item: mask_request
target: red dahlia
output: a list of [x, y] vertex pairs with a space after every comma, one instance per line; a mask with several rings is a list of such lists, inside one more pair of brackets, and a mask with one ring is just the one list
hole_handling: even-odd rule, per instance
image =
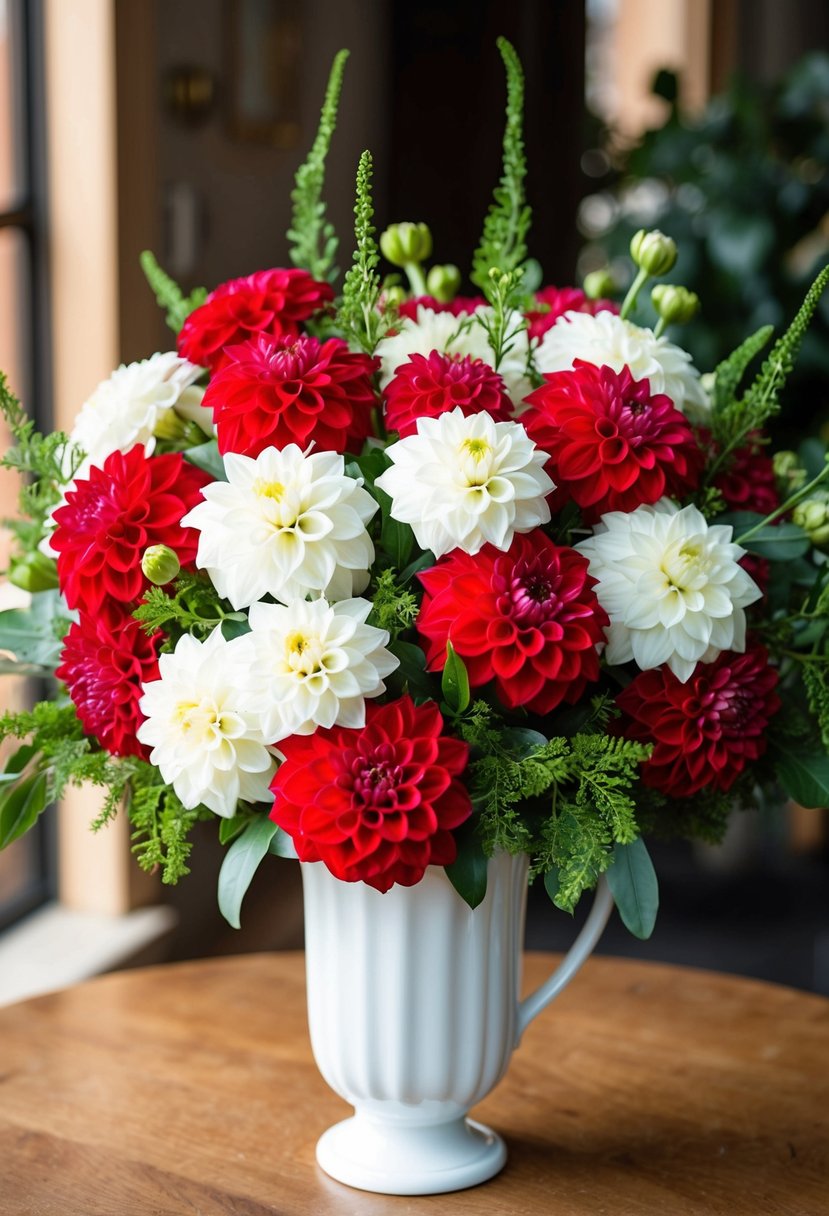
[[464, 313], [471, 314], [481, 307], [485, 306], [487, 302], [483, 296], [473, 297], [456, 296], [451, 302], [441, 302], [433, 297], [427, 295], [412, 298], [402, 302], [398, 308], [399, 315], [416, 321], [418, 306], [424, 306], [435, 312], [449, 312], [456, 317]]
[[272, 338], [292, 338], [300, 333], [299, 323], [309, 318], [334, 299], [333, 290], [329, 284], [315, 280], [305, 270], [276, 268], [259, 272], [221, 284], [207, 298], [206, 302], [187, 317], [178, 338], [178, 352], [193, 363], [215, 370], [226, 362], [226, 347], [260, 335]]
[[429, 864], [447, 865], [456, 859], [456, 844], [451, 832], [471, 815], [471, 800], [459, 777], [467, 765], [468, 744], [442, 735], [443, 719], [434, 702], [418, 706], [408, 696], [382, 706], [373, 701], [366, 706], [366, 725], [361, 729], [338, 727], [317, 729], [313, 735], [289, 737], [278, 745], [285, 758], [270, 786], [276, 797], [270, 817], [292, 836], [300, 861], [322, 861], [334, 876], [345, 881], [363, 881], [383, 893], [396, 883], [409, 887], [420, 880]]
[[220, 453], [233, 452], [254, 458], [270, 445], [280, 449], [294, 442], [304, 449], [313, 439], [317, 450], [358, 451], [371, 432], [371, 412], [376, 403], [372, 380], [376, 362], [364, 354], [352, 353], [344, 341], [335, 337], [324, 342], [303, 335], [288, 343], [275, 343], [263, 337], [228, 349], [228, 362], [212, 376], [202, 403], [213, 410]]
[[402, 438], [416, 433], [418, 419], [422, 417], [434, 418], [459, 406], [466, 417], [479, 412], [487, 412], [497, 421], [508, 421], [512, 415], [513, 406], [501, 376], [481, 360], [466, 356], [446, 354], [434, 351], [427, 356], [414, 353], [397, 371], [384, 392], [387, 428], [398, 431]]
[[92, 467], [87, 479], [79, 479], [66, 496], [66, 503], [53, 513], [57, 527], [49, 541], [58, 554], [57, 568], [60, 587], [70, 607], [95, 614], [110, 597], [125, 606], [134, 606], [149, 584], [141, 570], [142, 553], [150, 545], [165, 544], [175, 551], [183, 568], [195, 562], [199, 533], [180, 524], [182, 517], [202, 500], [201, 489], [211, 478], [175, 454], [146, 457], [143, 446], [137, 445], [125, 454], [117, 451], [108, 456], [102, 468]]
[[535, 443], [551, 457], [546, 469], [558, 487], [557, 500], [574, 499], [591, 523], [613, 509], [628, 512], [641, 505], [654, 503], [665, 494], [681, 496], [696, 487], [706, 459], [687, 421], [665, 394], [651, 395], [648, 379], [635, 381], [627, 367], [618, 372], [607, 366], [600, 368], [577, 359], [572, 370], [551, 373], [527, 398], [529, 407], [520, 420]]
[[590, 300], [579, 288], [547, 286], [535, 294], [536, 307], [525, 313], [528, 321], [528, 335], [531, 340], [539, 338], [566, 312], [573, 311], [595, 315], [601, 311], [611, 311], [618, 314], [619, 306], [609, 299]]
[[[766, 449], [760, 441], [760, 432], [753, 432], [747, 438], [747, 442], [732, 453], [724, 470], [718, 474], [713, 484], [721, 493], [729, 509], [751, 511], [765, 516], [774, 511], [780, 504], [772, 460], [766, 453]], [[715, 447], [710, 455], [716, 456], [717, 452]]]
[[778, 673], [769, 666], [767, 651], [757, 645], [743, 654], [724, 652], [712, 663], [698, 663], [690, 679], [682, 684], [667, 666], [640, 673], [616, 700], [625, 717], [621, 726], [624, 736], [655, 745], [650, 759], [643, 765], [643, 782], [671, 796], [686, 797], [709, 785], [727, 791], [748, 763], [755, 761], [766, 749], [765, 731], [770, 718], [779, 710], [781, 702], [775, 691]]
[[157, 649], [162, 638], [161, 632], [149, 638], [136, 621], [123, 610], [116, 610], [110, 606], [108, 611], [91, 616], [82, 613], [78, 622], [72, 624], [65, 640], [56, 676], [65, 683], [86, 733], [95, 737], [106, 750], [116, 756], [136, 756], [147, 759], [150, 751], [137, 741], [136, 733], [144, 719], [138, 708], [143, 682], [158, 679]]
[[487, 544], [474, 558], [457, 550], [418, 576], [427, 591], [417, 621], [418, 632], [427, 640], [427, 665], [432, 671], [444, 668], [448, 640], [466, 663], [471, 685], [480, 686], [494, 679], [499, 699], [509, 708], [523, 707], [538, 713], [547, 713], [563, 701], [576, 702], [589, 682], [600, 676], [596, 645], [604, 640], [603, 627], [610, 622], [592, 590], [596, 580], [588, 574], [588, 561], [572, 549], [557, 546], [541, 532], [516, 536], [506, 554]]

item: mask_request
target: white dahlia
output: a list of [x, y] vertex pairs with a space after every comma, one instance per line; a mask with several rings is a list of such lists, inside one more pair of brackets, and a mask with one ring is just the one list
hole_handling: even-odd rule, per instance
[[139, 741], [153, 748], [149, 758], [188, 809], [202, 804], [226, 819], [235, 816], [238, 801], [267, 802], [273, 801], [268, 786], [277, 766], [256, 732], [233, 677], [232, 646], [217, 627], [204, 644], [187, 634], [178, 641], [174, 652], [159, 656], [160, 679], [146, 683], [139, 707], [146, 719], [136, 732]]
[[543, 336], [534, 352], [534, 363], [541, 374], [570, 369], [577, 358], [598, 366], [608, 365], [617, 372], [627, 365], [636, 381], [647, 377], [652, 394], [666, 394], [681, 411], [694, 421], [703, 421], [708, 415], [709, 400], [689, 354], [663, 337], [657, 338], [651, 329], [638, 326], [606, 310], [593, 315], [571, 311], [564, 314]]
[[173, 412], [196, 422], [207, 435], [212, 434], [212, 413], [201, 406], [203, 390], [192, 386], [203, 370], [173, 352], [156, 353], [149, 359], [120, 367], [96, 388], [79, 412], [70, 436], [72, 445], [83, 450], [86, 456], [80, 476], [92, 465], [99, 466], [115, 451], [125, 452], [140, 442], [150, 455], [154, 449], [156, 428]]
[[255, 720], [263, 742], [270, 744], [294, 734], [311, 734], [317, 726], [328, 727], [336, 725], [358, 728], [365, 725], [365, 698], [378, 696], [386, 690], [382, 678], [397, 668], [400, 661], [385, 648], [389, 640], [388, 632], [365, 624], [372, 606], [367, 600], [356, 598], [329, 605], [325, 599], [294, 601], [289, 605], [257, 603], [251, 606], [249, 617], [251, 631], [236, 640], [233, 658], [235, 669], [234, 680]]
[[285, 604], [310, 592], [326, 594], [329, 600], [349, 598], [366, 587], [375, 551], [365, 527], [378, 508], [359, 481], [344, 474], [344, 457], [331, 451], [305, 455], [296, 444], [288, 444], [284, 449], [266, 448], [256, 459], [228, 452], [223, 459], [228, 482], [214, 482], [203, 489], [204, 500], [183, 517], [182, 523], [200, 532], [196, 565], [206, 570], [220, 595], [230, 600], [235, 610], [246, 607], [269, 594]]
[[495, 422], [486, 412], [464, 417], [460, 407], [437, 418], [419, 418], [417, 433], [388, 446], [387, 453], [393, 462], [375, 484], [392, 498], [391, 517], [411, 525], [420, 548], [430, 550], [438, 557], [457, 547], [469, 554], [476, 554], [487, 542], [505, 551], [516, 533], [528, 532], [552, 517], [545, 497], [556, 487], [543, 468], [550, 456], [537, 448], [519, 422]]
[[612, 512], [603, 516], [592, 536], [574, 546], [589, 559], [589, 572], [598, 582], [594, 592], [610, 618], [605, 656], [610, 664], [621, 664], [633, 659], [642, 670], [667, 664], [681, 682], [688, 681], [697, 662], [712, 662], [723, 650], [745, 651], [745, 607], [760, 598], [762, 592], [738, 562], [745, 551], [732, 541], [732, 527], [721, 525], [710, 526], [694, 505], [680, 509], [666, 498], [652, 506], [641, 506], [630, 513]]
[[[448, 312], [437, 312], [420, 304], [417, 309], [417, 320], [401, 317], [396, 333], [379, 341], [375, 353], [381, 360], [380, 387], [385, 388], [399, 367], [408, 361], [412, 354], [429, 355], [432, 351], [473, 357], [495, 368], [494, 354], [481, 319], [491, 315], [491, 308], [480, 308], [473, 313], [456, 316]], [[512, 334], [508, 343], [508, 349], [495, 369], [499, 373], [514, 404], [518, 405], [531, 390], [532, 386], [527, 376], [529, 342], [525, 323], [520, 313], [514, 312], [510, 316], [508, 333]]]

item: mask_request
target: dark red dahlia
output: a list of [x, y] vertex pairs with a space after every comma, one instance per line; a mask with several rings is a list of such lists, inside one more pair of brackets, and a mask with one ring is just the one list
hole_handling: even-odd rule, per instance
[[92, 616], [82, 612], [79, 621], [72, 624], [65, 639], [56, 676], [65, 683], [86, 733], [96, 738], [104, 749], [116, 756], [137, 756], [148, 760], [149, 750], [137, 741], [136, 733], [144, 718], [138, 707], [143, 682], [158, 679], [157, 651], [163, 636], [160, 632], [149, 638], [138, 623], [124, 609], [115, 609], [110, 601], [106, 611]]
[[344, 341], [335, 337], [324, 342], [302, 335], [289, 343], [278, 343], [262, 338], [228, 349], [228, 362], [211, 378], [202, 403], [213, 410], [220, 453], [232, 452], [254, 457], [270, 446], [282, 449], [293, 442], [304, 449], [313, 440], [316, 450], [359, 451], [372, 429], [371, 412], [376, 403], [372, 380], [376, 362], [364, 354], [352, 353]]
[[771, 717], [778, 712], [781, 702], [775, 691], [779, 674], [769, 666], [766, 649], [758, 645], [741, 654], [724, 652], [711, 663], [698, 663], [691, 678], [684, 684], [666, 666], [640, 673], [616, 699], [624, 715], [620, 728], [626, 737], [655, 745], [651, 756], [642, 769], [644, 783], [674, 797], [687, 797], [707, 786], [728, 791], [747, 764], [756, 760], [766, 749], [765, 731]]
[[535, 443], [552, 457], [545, 468], [559, 488], [552, 507], [572, 498], [582, 509], [589, 523], [612, 510], [630, 512], [640, 505], [654, 503], [665, 494], [681, 496], [696, 488], [706, 459], [688, 422], [665, 394], [651, 394], [648, 379], [635, 381], [627, 367], [618, 372], [607, 366], [599, 368], [577, 359], [572, 370], [551, 373], [527, 398], [529, 407], [520, 420]]
[[566, 312], [573, 311], [594, 315], [602, 311], [619, 312], [619, 306], [609, 299], [590, 300], [579, 288], [570, 286], [561, 288], [553, 286], [547, 286], [536, 293], [535, 298], [536, 307], [525, 313], [528, 321], [528, 335], [531, 340], [539, 338]]
[[466, 417], [479, 412], [487, 412], [497, 421], [507, 421], [512, 417], [513, 406], [501, 376], [481, 360], [466, 356], [447, 354], [434, 351], [427, 356], [413, 353], [408, 361], [399, 367], [384, 392], [386, 424], [390, 430], [396, 430], [402, 438], [416, 433], [418, 419], [422, 417], [434, 418], [459, 406]]
[[433, 297], [427, 295], [412, 298], [402, 302], [398, 307], [399, 315], [417, 321], [417, 310], [419, 306], [424, 306], [435, 312], [448, 312], [455, 316], [465, 313], [471, 314], [488, 303], [483, 296], [473, 297], [456, 296], [451, 302], [441, 302]]
[[610, 623], [593, 590], [596, 580], [588, 574], [588, 561], [572, 549], [556, 546], [540, 531], [516, 536], [506, 554], [487, 544], [474, 558], [457, 550], [418, 576], [427, 591], [417, 621], [417, 629], [426, 641], [427, 667], [438, 671], [445, 665], [447, 640], [465, 661], [471, 685], [481, 686], [494, 679], [497, 693], [504, 706], [546, 713], [563, 701], [576, 702], [589, 682], [600, 676], [596, 645], [604, 640], [603, 627]]
[[257, 336], [289, 339], [300, 334], [300, 323], [318, 312], [334, 299], [331, 285], [314, 279], [305, 270], [274, 268], [224, 283], [215, 289], [203, 304], [187, 316], [178, 338], [178, 353], [195, 364], [215, 370], [226, 362], [225, 348]]
[[[772, 459], [766, 454], [767, 450], [760, 440], [760, 432], [752, 432], [747, 437], [747, 442], [732, 453], [725, 468], [714, 479], [713, 484], [721, 493], [729, 509], [751, 511], [766, 516], [781, 506], [777, 488]], [[715, 446], [711, 452], [712, 458], [718, 454]]]
[[407, 696], [382, 706], [373, 701], [366, 705], [366, 724], [361, 730], [343, 727], [319, 728], [313, 735], [289, 737], [278, 745], [285, 758], [270, 785], [276, 799], [269, 817], [292, 836], [300, 861], [322, 861], [336, 877], [345, 881], [363, 881], [383, 893], [396, 883], [408, 887], [420, 881], [428, 864], [447, 865], [456, 859], [456, 844], [451, 832], [468, 818], [472, 809], [468, 791], [458, 779], [468, 764], [468, 744], [442, 734], [443, 718], [434, 702], [418, 706]]
[[53, 513], [57, 527], [49, 541], [58, 554], [57, 567], [60, 587], [69, 606], [94, 615], [110, 597], [125, 607], [134, 607], [149, 584], [140, 567], [144, 550], [150, 545], [165, 544], [176, 552], [182, 567], [193, 566], [198, 546], [198, 531], [180, 526], [182, 517], [202, 500], [201, 490], [211, 479], [175, 453], [148, 457], [140, 444], [125, 454], [117, 451], [108, 456], [102, 468], [92, 467], [87, 478], [78, 480], [66, 496], [66, 503]]

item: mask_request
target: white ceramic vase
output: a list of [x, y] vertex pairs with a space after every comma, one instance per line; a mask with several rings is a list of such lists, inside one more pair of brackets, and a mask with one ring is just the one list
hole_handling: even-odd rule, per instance
[[569, 953], [547, 982], [522, 1002], [519, 995], [527, 887], [527, 858], [500, 854], [489, 861], [486, 897], [474, 911], [461, 899], [440, 867], [429, 867], [421, 883], [380, 893], [365, 884], [337, 881], [321, 863], [303, 863], [308, 1014], [312, 1048], [320, 1071], [329, 1086], [356, 1108], [353, 1116], [327, 1130], [317, 1144], [317, 1161], [330, 1176], [359, 1189], [399, 1195], [433, 1194], [465, 1188], [486, 1181], [504, 1166], [507, 1151], [501, 1136], [465, 1116], [501, 1079], [527, 1025], [566, 985], [593, 950], [612, 910], [612, 896], [602, 879], [586, 923]]

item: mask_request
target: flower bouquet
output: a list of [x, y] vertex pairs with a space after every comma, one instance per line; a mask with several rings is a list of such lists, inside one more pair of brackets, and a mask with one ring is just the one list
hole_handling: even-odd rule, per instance
[[771, 454], [768, 425], [829, 272], [822, 272], [791, 325], [754, 370], [772, 329], [755, 333], [707, 377], [663, 331], [691, 317], [699, 301], [676, 283], [643, 288], [672, 269], [677, 249], [661, 232], [639, 232], [631, 244], [633, 275], [621, 304], [606, 273], [589, 275], [583, 289], [545, 286], [526, 248], [531, 215], [524, 199], [523, 78], [513, 48], [499, 41], [509, 86], [502, 175], [472, 261], [470, 296], [455, 266], [428, 265], [432, 240], [425, 224], [395, 223], [374, 240], [370, 154], [358, 163], [354, 259], [337, 291], [336, 240], [321, 198], [346, 56], [336, 57], [315, 143], [295, 182], [290, 269], [266, 269], [186, 297], [147, 253], [144, 268], [177, 337], [177, 349], [119, 369], [84, 403], [71, 434], [39, 435], [4, 381], [1, 402], [16, 443], [2, 463], [26, 474], [9, 577], [27, 603], [0, 613], [3, 670], [54, 678], [53, 696], [0, 720], [0, 735], [19, 740], [0, 779], [0, 847], [19, 837], [68, 783], [94, 782], [107, 792], [97, 827], [121, 810], [129, 816], [138, 863], [173, 883], [187, 872], [190, 829], [212, 819], [227, 850], [219, 882], [219, 906], [233, 925], [254, 871], [269, 854], [296, 857], [337, 889], [369, 893], [378, 917], [409, 889], [453, 900], [464, 916], [485, 905], [494, 870], [506, 866], [518, 887], [537, 876], [565, 912], [604, 876], [624, 922], [638, 936], [651, 933], [659, 899], [645, 836], [721, 837], [735, 808], [754, 806], [762, 790], [812, 806], [829, 803], [829, 564], [829, 475], [821, 444]]

